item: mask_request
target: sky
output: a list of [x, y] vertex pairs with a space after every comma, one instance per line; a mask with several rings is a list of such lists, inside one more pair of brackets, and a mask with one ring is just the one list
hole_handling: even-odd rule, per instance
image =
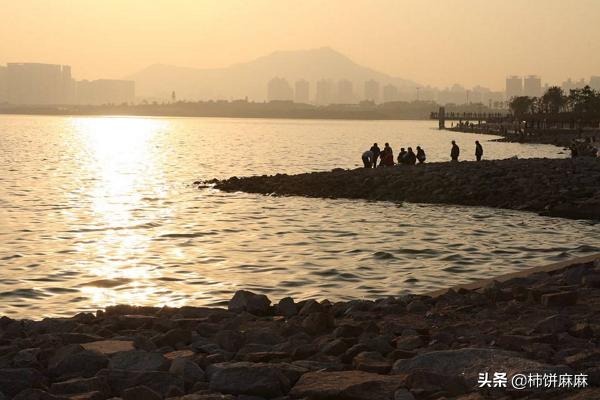
[[71, 65], [76, 79], [121, 78], [155, 63], [204, 68], [225, 67], [238, 62], [245, 62], [278, 50], [296, 50], [329, 46], [346, 55], [356, 62], [391, 75], [438, 87], [445, 87], [457, 83], [470, 87], [477, 84], [501, 90], [507, 75], [541, 75], [543, 82], [560, 83], [568, 77], [578, 79], [600, 74], [600, 0], [254, 0], [0, 0], [0, 62], [41, 62]]

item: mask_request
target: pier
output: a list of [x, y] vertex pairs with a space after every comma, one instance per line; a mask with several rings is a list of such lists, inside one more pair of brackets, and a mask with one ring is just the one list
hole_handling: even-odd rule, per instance
[[438, 120], [439, 124], [439, 129], [445, 129], [445, 121], [457, 121], [461, 122], [472, 121], [477, 121], [479, 125], [483, 122], [488, 123], [496, 123], [509, 122], [513, 121], [514, 117], [511, 113], [485, 113], [463, 112], [462, 113], [456, 112], [445, 112], [445, 107], [440, 107], [438, 112], [431, 112], [429, 119]]

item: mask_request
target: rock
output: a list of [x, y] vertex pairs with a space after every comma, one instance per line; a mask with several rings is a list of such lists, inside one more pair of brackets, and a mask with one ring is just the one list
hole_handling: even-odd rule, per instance
[[125, 389], [137, 386], [146, 386], [150, 388], [164, 396], [167, 394], [171, 387], [175, 387], [184, 392], [184, 383], [181, 377], [169, 373], [164, 371], [139, 371], [113, 370], [105, 369], [98, 372], [97, 376], [105, 378], [111, 388], [112, 395], [117, 396], [121, 395]]
[[337, 356], [345, 352], [349, 347], [345, 341], [341, 339], [335, 339], [331, 341], [326, 343], [325, 343], [321, 349], [323, 353], [328, 355]]
[[[75, 349], [64, 349], [64, 351], [59, 353], [50, 361], [48, 371], [49, 375], [66, 379], [78, 377], [88, 378], [93, 376], [99, 371], [107, 366], [109, 360], [105, 355], [95, 351], [87, 350], [79, 350]], [[68, 345], [71, 346], [80, 346], [78, 345]]]
[[393, 400], [416, 400], [414, 396], [411, 392], [406, 389], [398, 389], [394, 394]]
[[567, 291], [559, 292], [555, 293], [545, 294], [541, 296], [541, 302], [544, 306], [549, 307], [559, 307], [572, 306], [577, 303], [578, 295], [577, 291], [573, 290], [574, 291]]
[[194, 362], [188, 359], [184, 358], [178, 358], [173, 361], [170, 367], [169, 372], [174, 375], [181, 377], [186, 385], [192, 386], [196, 382], [205, 380], [205, 375], [203, 370]]
[[600, 288], [600, 274], [596, 273], [596, 274], [587, 275], [582, 278], [582, 283], [586, 286], [592, 288]]
[[13, 400], [70, 400], [66, 397], [56, 396], [40, 389], [34, 389], [30, 388], [20, 392], [17, 396], [13, 397]]
[[162, 400], [162, 396], [158, 393], [150, 388], [146, 386], [138, 386], [130, 388], [124, 390], [121, 396], [123, 400]]
[[106, 400], [107, 396], [103, 393], [98, 391], [92, 391], [94, 392], [90, 392], [75, 394], [70, 396], [68, 400]]
[[335, 328], [333, 332], [333, 335], [338, 338], [350, 338], [359, 337], [363, 333], [363, 329], [357, 325], [343, 324]]
[[134, 343], [133, 341], [119, 340], [101, 340], [103, 341], [98, 341], [86, 343], [82, 344], [82, 347], [87, 350], [92, 350], [106, 355], [110, 355], [118, 352], [122, 352], [135, 350]]
[[35, 368], [40, 369], [40, 363], [38, 359], [41, 349], [37, 348], [30, 348], [18, 351], [13, 358], [13, 363], [14, 367], [21, 368]]
[[184, 358], [188, 359], [192, 358], [196, 356], [195, 352], [191, 350], [176, 350], [178, 351], [174, 351], [163, 354], [164, 357], [168, 360], [172, 361], [179, 358]]
[[266, 295], [257, 294], [244, 290], [238, 290], [229, 302], [228, 307], [229, 311], [238, 312], [246, 311], [252, 314], [259, 315], [266, 315], [269, 311], [271, 302]]
[[422, 313], [426, 312], [429, 308], [423, 301], [419, 300], [414, 300], [407, 304], [406, 310], [411, 313]]
[[94, 377], [90, 378], [76, 378], [61, 382], [53, 383], [50, 388], [51, 393], [59, 395], [69, 395], [86, 393], [91, 392], [100, 392], [106, 396], [110, 396], [110, 388], [105, 378], [101, 377]]
[[223, 349], [230, 352], [237, 352], [244, 344], [245, 340], [244, 336], [240, 332], [229, 330], [224, 330], [218, 332], [215, 336], [215, 342]]
[[565, 316], [558, 314], [545, 318], [537, 323], [534, 329], [535, 332], [551, 334], [554, 334], [567, 331], [572, 325], [571, 319]]
[[26, 389], [33, 388], [42, 388], [45, 383], [45, 377], [37, 370], [30, 368], [4, 368], [0, 370], [0, 392], [10, 397], [14, 396], [18, 393]]
[[405, 385], [414, 392], [425, 393], [434, 393], [442, 391], [452, 396], [456, 396], [468, 392], [469, 388], [466, 384], [462, 376], [451, 376], [438, 374], [422, 370], [415, 370], [408, 373], [405, 379]]
[[402, 384], [400, 377], [385, 375], [381, 375], [362, 371], [318, 372], [309, 372], [303, 375], [291, 390], [290, 395], [295, 398], [307, 398], [313, 400], [345, 399], [360, 400], [388, 400], [393, 398], [395, 392]]
[[528, 359], [522, 358], [520, 354], [498, 349], [474, 348], [462, 348], [464, 349], [435, 351], [420, 354], [410, 359], [400, 359], [394, 363], [392, 373], [401, 374], [407, 374], [418, 369], [436, 374], [448, 376], [464, 376], [469, 386], [475, 384], [479, 373], [483, 371], [500, 371], [507, 372], [509, 376], [515, 373], [534, 370], [538, 372], [546, 369], [547, 365]]
[[302, 328], [308, 333], [312, 335], [317, 335], [322, 334], [328, 332], [333, 329], [334, 325], [334, 321], [333, 317], [330, 313], [326, 312], [316, 312], [310, 314], [303, 319], [302, 324]]
[[401, 350], [410, 351], [417, 349], [425, 345], [422, 339], [418, 336], [400, 336], [396, 342], [396, 347]]
[[231, 363], [229, 364], [222, 364], [215, 372], [210, 375], [210, 389], [222, 393], [240, 395], [254, 395], [269, 398], [281, 396], [285, 395], [290, 389], [290, 381], [282, 372], [277, 369], [264, 364], [240, 363]]
[[308, 315], [313, 313], [322, 312], [326, 311], [324, 306], [320, 304], [320, 303], [313, 299], [312, 299], [305, 301], [302, 307], [299, 311], [298, 313], [301, 315]]
[[565, 362], [569, 365], [576, 368], [589, 368], [596, 367], [600, 365], [600, 350], [585, 350], [573, 355], [565, 358]]
[[174, 328], [170, 330], [163, 334], [158, 334], [151, 339], [158, 348], [167, 346], [174, 347], [179, 344], [188, 344], [191, 340], [191, 331], [187, 329]]
[[281, 299], [277, 305], [277, 314], [286, 317], [291, 317], [297, 314], [298, 312], [297, 306], [294, 301], [292, 297], [286, 297]]
[[384, 357], [378, 352], [362, 352], [356, 356], [353, 361], [353, 365], [355, 369], [368, 372], [372, 372], [382, 374], [387, 374], [392, 367], [392, 362]]
[[169, 362], [162, 354], [158, 353], [147, 352], [142, 350], [135, 350], [133, 351], [119, 352], [112, 355], [109, 362], [108, 367], [111, 369], [116, 369], [138, 371], [154, 371], [165, 370], [168, 368]]

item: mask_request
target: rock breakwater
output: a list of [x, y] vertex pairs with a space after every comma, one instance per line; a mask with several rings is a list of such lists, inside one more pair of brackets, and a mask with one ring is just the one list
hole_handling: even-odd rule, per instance
[[[600, 399], [600, 259], [590, 259], [559, 269], [543, 270], [470, 289], [461, 288], [430, 296], [411, 295], [370, 301], [360, 300], [336, 303], [312, 300], [297, 302], [288, 297], [275, 304], [266, 296], [238, 290], [227, 309], [189, 306], [179, 308], [159, 307], [112, 306], [94, 313], [80, 313], [71, 318], [48, 318], [38, 321], [0, 318], [0, 398], [19, 400], [104, 400], [110, 398], [128, 400], [167, 399], [179, 400], [346, 399], [350, 400], [535, 399]], [[508, 378], [519, 373], [559, 374], [585, 376], [585, 384], [529, 388], [525, 389], [482, 387], [480, 373], [506, 373]]]
[[361, 168], [352, 170], [336, 169], [329, 172], [317, 172], [294, 175], [278, 174], [207, 181], [222, 191], [241, 191], [253, 193], [330, 198], [340, 198], [464, 205], [493, 207], [536, 212], [545, 215], [571, 218], [600, 219], [600, 158], [582, 158], [573, 159], [512, 159], [475, 162], [441, 163], [428, 163], [420, 165], [370, 169]]

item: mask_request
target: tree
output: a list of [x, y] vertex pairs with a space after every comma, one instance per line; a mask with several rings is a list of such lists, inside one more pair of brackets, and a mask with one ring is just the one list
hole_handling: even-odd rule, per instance
[[577, 89], [571, 89], [567, 101], [572, 111], [580, 113], [600, 112], [600, 93], [592, 89], [588, 86], [583, 87], [585, 88]]
[[512, 98], [509, 103], [509, 107], [515, 116], [520, 116], [531, 112], [533, 107], [535, 103], [535, 99], [527, 96], [518, 96]]
[[546, 92], [541, 98], [541, 112], [550, 113], [556, 114], [562, 111], [566, 104], [567, 100], [562, 88], [555, 86], [549, 88]]

